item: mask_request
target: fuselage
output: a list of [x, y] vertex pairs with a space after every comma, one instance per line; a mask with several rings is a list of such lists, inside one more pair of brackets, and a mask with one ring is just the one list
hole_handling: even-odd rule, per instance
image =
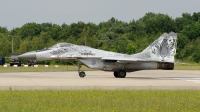
[[144, 62], [139, 61], [137, 62], [133, 62], [127, 63], [119, 62], [117, 59], [107, 60], [102, 59], [102, 57], [112, 57], [123, 58], [125, 57], [130, 59], [133, 58], [138, 57], [139, 54], [131, 55], [118, 53], [107, 51], [96, 49], [89, 47], [85, 46], [81, 46], [67, 43], [59, 43], [49, 48], [35, 51], [25, 53], [19, 56], [19, 58], [21, 58], [29, 60], [36, 60], [40, 61], [51, 60], [77, 60], [82, 63], [88, 67], [95, 69], [97, 69], [107, 71], [118, 71], [122, 69], [129, 72], [134, 71], [148, 69], [173, 69], [173, 64], [168, 63], [171, 65], [162, 64], [159, 62], [150, 61]]
[[[163, 69], [172, 70], [174, 67], [174, 55], [176, 54], [176, 50], [177, 34], [173, 32], [168, 33], [165, 33], [152, 43], [145, 49], [142, 52], [135, 54], [130, 55], [126, 54], [117, 53], [103, 50], [95, 49], [90, 47], [78, 45], [67, 43], [59, 43], [47, 49], [39, 50], [26, 53], [22, 54], [23, 55], [18, 56], [18, 58], [30, 60], [37, 60], [41, 61], [50, 60], [76, 60], [82, 63], [88, 67], [101, 70], [108, 71], [114, 71], [114, 75], [116, 78], [121, 77], [119, 78], [123, 78], [126, 76], [126, 72], [130, 72], [139, 70], [152, 69]], [[85, 76], [85, 72], [81, 71], [80, 70], [80, 64], [78, 64], [78, 70], [80, 78]]]

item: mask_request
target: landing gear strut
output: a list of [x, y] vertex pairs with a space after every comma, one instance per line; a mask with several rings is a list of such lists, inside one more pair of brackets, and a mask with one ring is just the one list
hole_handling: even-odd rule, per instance
[[79, 61], [78, 63], [78, 72], [80, 77], [83, 78], [86, 76], [85, 72], [80, 70], [80, 66], [81, 68]]
[[126, 76], [126, 71], [120, 70], [122, 71], [114, 72], [114, 76], [117, 78], [125, 78]]

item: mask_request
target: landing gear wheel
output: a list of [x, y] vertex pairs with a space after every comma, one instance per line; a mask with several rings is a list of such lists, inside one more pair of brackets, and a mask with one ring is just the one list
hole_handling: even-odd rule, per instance
[[79, 76], [82, 78], [86, 76], [85, 72], [79, 72]]
[[117, 79], [119, 77], [118, 74], [118, 72], [114, 72], [114, 75]]
[[119, 71], [118, 73], [118, 77], [121, 78], [125, 78], [126, 76], [126, 72], [124, 71]]
[[10, 66], [13, 66], [15, 64], [10, 63]]

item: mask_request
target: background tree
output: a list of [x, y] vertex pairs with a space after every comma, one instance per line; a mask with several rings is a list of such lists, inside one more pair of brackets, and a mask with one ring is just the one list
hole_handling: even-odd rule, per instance
[[[12, 51], [12, 45], [11, 47], [12, 40], [11, 36], [13, 37], [14, 47], [14, 52], [22, 53], [39, 49], [43, 49], [51, 46], [57, 43], [62, 42], [68, 42], [74, 44], [85, 45], [99, 49], [116, 52], [130, 54], [137, 53], [142, 51], [160, 36], [162, 33], [174, 31], [178, 34], [178, 38], [176, 59], [184, 61], [199, 62], [200, 34], [200, 12], [196, 12], [192, 14], [187, 13], [183, 13], [181, 17], [178, 17], [174, 19], [168, 15], [164, 14], [149, 12], [144, 15], [144, 16], [137, 20], [131, 20], [129, 23], [118, 20], [113, 17], [108, 20], [109, 21], [101, 22], [99, 24], [79, 22], [70, 24], [68, 25], [64, 23], [61, 25], [50, 23], [43, 23], [39, 24], [34, 22], [25, 24], [21, 27], [13, 29], [9, 31], [6, 27], [0, 27], [0, 55], [5, 57], [9, 56]], [[39, 63], [46, 64], [70, 64], [65, 61], [47, 61]]]

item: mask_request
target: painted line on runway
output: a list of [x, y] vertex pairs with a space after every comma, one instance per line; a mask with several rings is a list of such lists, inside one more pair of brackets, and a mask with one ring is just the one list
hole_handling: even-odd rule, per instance
[[183, 80], [192, 82], [196, 83], [200, 83], [200, 78], [173, 78], [179, 80]]

